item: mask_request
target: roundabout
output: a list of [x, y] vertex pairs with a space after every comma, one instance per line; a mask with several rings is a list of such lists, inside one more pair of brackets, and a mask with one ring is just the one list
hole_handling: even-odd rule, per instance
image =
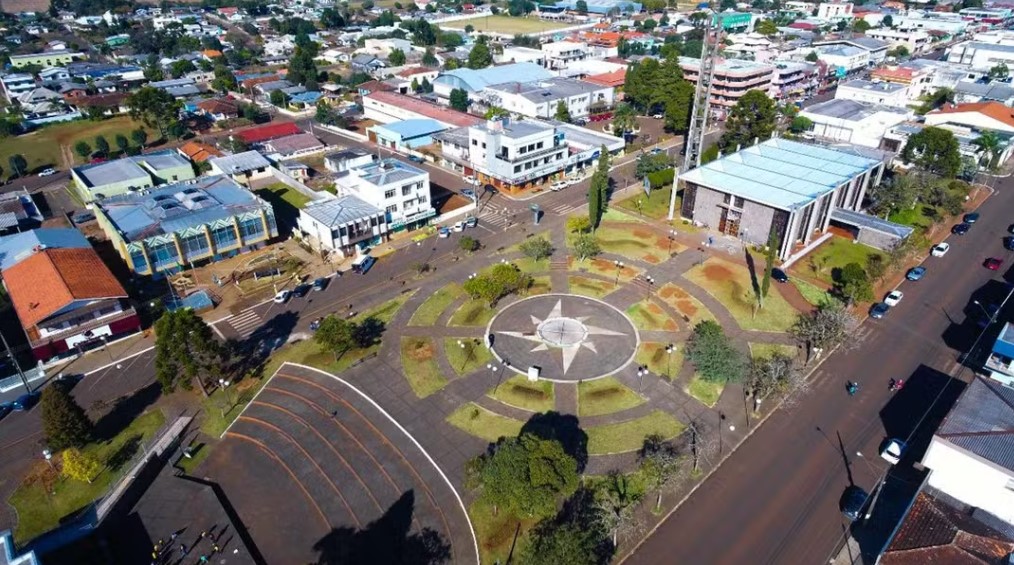
[[639, 342], [638, 332], [628, 317], [621, 311], [602, 301], [587, 297], [568, 294], [548, 294], [522, 299], [501, 310], [490, 322], [486, 331], [494, 355], [509, 368], [526, 376], [531, 368], [537, 368], [541, 379], [556, 382], [572, 382], [593, 380], [613, 374], [633, 361]]

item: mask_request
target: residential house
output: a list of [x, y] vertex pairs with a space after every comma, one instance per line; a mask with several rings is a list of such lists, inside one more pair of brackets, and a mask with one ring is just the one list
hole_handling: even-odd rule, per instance
[[369, 74], [371, 74], [382, 68], [387, 67], [387, 63], [374, 55], [368, 54], [359, 54], [352, 57], [350, 64], [353, 71], [362, 72]]
[[4, 75], [0, 76], [0, 85], [3, 89], [5, 97], [10, 101], [14, 100], [20, 95], [24, 93], [36, 89], [36, 84], [35, 77], [29, 73], [9, 73]]
[[348, 174], [337, 177], [335, 181], [339, 196], [353, 196], [385, 212], [388, 228], [392, 231], [409, 230], [424, 226], [436, 213], [431, 203], [429, 172], [393, 158], [388, 158], [349, 170]]
[[300, 133], [273, 139], [263, 144], [263, 151], [276, 160], [289, 159], [320, 152], [326, 150], [326, 145], [311, 133]]
[[433, 143], [432, 135], [448, 129], [446, 125], [435, 120], [426, 118], [422, 119], [414, 119], [395, 122], [385, 125], [376, 125], [368, 128], [367, 133], [369, 140], [383, 147], [388, 147], [394, 150], [409, 150], [428, 145]]
[[297, 225], [299, 230], [314, 249], [334, 252], [343, 257], [355, 255], [386, 240], [389, 229], [388, 222], [388, 215], [384, 210], [353, 195], [345, 195], [308, 204], [301, 209]]
[[253, 146], [274, 139], [303, 132], [296, 123], [288, 122], [279, 122], [253, 128], [246, 129], [236, 133], [235, 136], [247, 144]]
[[324, 161], [326, 169], [333, 173], [340, 173], [345, 172], [353, 168], [360, 167], [372, 163], [376, 158], [374, 154], [358, 148], [350, 148], [325, 155]]
[[[555, 70], [566, 68], [578, 61], [581, 61], [589, 57], [590, 53], [588, 45], [584, 42], [562, 41], [556, 41], [548, 43], [542, 44], [540, 49], [544, 56], [544, 61], [540, 63], [547, 68]], [[531, 61], [535, 64], [539, 61]]]
[[482, 119], [475, 116], [431, 103], [419, 98], [386, 91], [376, 91], [362, 98], [365, 118], [384, 124], [407, 120], [420, 119], [431, 119], [440, 122], [448, 127], [458, 127], [482, 123]]
[[614, 106], [614, 90], [610, 87], [604, 87], [580, 80], [558, 77], [527, 83], [511, 82], [488, 86], [476, 96], [490, 106], [499, 107], [522, 116], [551, 119], [555, 116], [558, 107], [561, 103], [566, 107], [571, 118], [579, 118], [587, 116], [596, 108], [604, 109]]
[[999, 102], [988, 101], [986, 102], [959, 104], [949, 104], [925, 114], [925, 123], [929, 125], [955, 125], [980, 130], [988, 130], [1010, 134], [1014, 134], [1014, 109]]
[[1008, 106], [1014, 106], [1014, 88], [1009, 83], [997, 81], [991, 81], [987, 79], [978, 81], [961, 80], [954, 86], [954, 101], [958, 104], [995, 101]]
[[13, 190], [8, 192], [0, 193], [0, 234], [6, 235], [11, 233], [31, 230], [40, 226], [43, 220], [43, 216], [28, 190], [23, 187], [21, 191]]
[[239, 116], [239, 108], [235, 101], [228, 99], [215, 98], [201, 101], [196, 104], [197, 113], [207, 117], [214, 121], [218, 121], [236, 118]]
[[208, 158], [208, 162], [211, 167], [211, 174], [229, 176], [236, 182], [245, 186], [250, 187], [258, 181], [274, 177], [271, 164], [259, 151], [251, 150], [244, 152], [225, 156]]
[[223, 154], [218, 149], [211, 145], [201, 142], [192, 140], [185, 143], [176, 150], [184, 157], [194, 163], [202, 163], [213, 157], [221, 157]]
[[50, 123], [74, 120], [81, 117], [80, 113], [68, 105], [60, 94], [44, 87], [40, 87], [21, 93], [16, 99], [21, 108], [25, 123], [36, 126]]

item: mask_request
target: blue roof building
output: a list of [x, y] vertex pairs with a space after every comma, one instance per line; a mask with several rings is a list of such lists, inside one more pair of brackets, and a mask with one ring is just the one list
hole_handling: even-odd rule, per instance
[[106, 198], [93, 206], [101, 227], [132, 271], [139, 274], [157, 276], [175, 272], [185, 266], [213, 262], [258, 248], [279, 235], [272, 206], [225, 175], [204, 176], [189, 182], [171, 184], [156, 189]]
[[512, 82], [531, 82], [550, 78], [554, 75], [540, 65], [533, 63], [523, 62], [485, 68], [477, 70], [462, 68], [451, 70], [440, 75], [433, 81], [434, 93], [440, 96], [449, 97], [451, 91], [455, 89], [462, 89], [469, 93], [475, 93], [490, 85]]
[[1009, 386], [1014, 386], [1014, 325], [1006, 323], [992, 346], [990, 355], [985, 364], [985, 370], [990, 373], [990, 378], [997, 380]]
[[375, 139], [377, 143], [383, 146], [398, 149], [406, 148], [413, 149], [433, 143], [432, 134], [448, 129], [444, 124], [432, 119], [411, 119], [384, 125], [376, 125], [367, 129], [371, 139]]
[[686, 183], [681, 213], [683, 217], [749, 243], [766, 245], [772, 232], [780, 243], [779, 258], [786, 261], [828, 228], [833, 208], [860, 211], [866, 190], [880, 183], [885, 166], [884, 161], [843, 150], [775, 138], [741, 150], [687, 172], [681, 177]]

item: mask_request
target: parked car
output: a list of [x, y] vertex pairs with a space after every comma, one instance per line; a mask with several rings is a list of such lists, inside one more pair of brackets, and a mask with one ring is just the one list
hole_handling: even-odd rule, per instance
[[425, 161], [423, 158], [415, 155], [409, 155], [408, 158], [411, 161], [417, 163], [424, 163]]
[[473, 189], [469, 188], [465, 188], [461, 190], [461, 194], [466, 197], [474, 200], [476, 197], [475, 191]]
[[771, 278], [776, 281], [780, 283], [785, 283], [789, 281], [789, 277], [782, 269], [778, 268], [772, 268], [771, 273]]
[[665, 115], [661, 114], [653, 114], [652, 117], [654, 119], [663, 119]]
[[29, 392], [21, 395], [11, 403], [11, 408], [16, 411], [26, 411], [31, 409], [39, 399], [39, 392]]
[[297, 298], [301, 298], [305, 296], [311, 290], [311, 285], [305, 284], [300, 284], [295, 287], [292, 292], [293, 296]]
[[1005, 237], [1003, 240], [1003, 244], [1006, 249], [1009, 250], [1014, 251], [1014, 237]]
[[465, 220], [465, 225], [469, 228], [473, 228], [477, 227], [478, 223], [478, 219], [474, 216], [467, 216]]
[[980, 216], [980, 214], [976, 212], [965, 214], [963, 218], [963, 222], [969, 224], [973, 224], [977, 222]]
[[376, 260], [373, 256], [364, 255], [354, 260], [350, 269], [354, 272], [365, 275], [372, 267], [375, 264]]
[[896, 306], [902, 299], [904, 295], [902, 291], [895, 289], [888, 293], [885, 298], [883, 302], [891, 307]]
[[880, 302], [875, 304], [870, 308], [869, 315], [872, 318], [876, 319], [880, 319], [884, 317], [888, 312], [890, 308], [885, 302]]
[[450, 237], [451, 232], [450, 231], [447, 227], [443, 226], [442, 226], [438, 228], [438, 237], [441, 238], [446, 238]]
[[0, 405], [0, 419], [1, 419], [8, 415], [12, 410], [12, 408], [10, 404], [4, 404]]
[[840, 502], [840, 507], [843, 514], [846, 518], [853, 521], [859, 518], [869, 498], [869, 494], [859, 486], [855, 485], [850, 485], [844, 492]]
[[93, 212], [81, 212], [73, 215], [71, 219], [74, 224], [80, 224], [93, 221], [97, 218]]
[[56, 169], [52, 168], [47, 168], [43, 170], [37, 175], [40, 177], [44, 177], [53, 175], [57, 173]]
[[971, 225], [967, 223], [956, 224], [952, 229], [952, 233], [959, 235], [965, 235], [970, 229]]
[[906, 274], [906, 278], [911, 281], [916, 281], [920, 280], [924, 276], [926, 272], [926, 268], [922, 266], [918, 266], [910, 269]]
[[935, 257], [941, 257], [947, 254], [950, 247], [949, 243], [945, 242], [941, 242], [932, 248], [931, 255]]
[[985, 260], [984, 265], [987, 269], [994, 271], [998, 271], [1003, 262], [1001, 258], [992, 257]]
[[459, 222], [454, 223], [451, 229], [455, 232], [460, 232], [464, 231], [465, 227], [465, 223], [461, 221], [457, 221]]
[[1014, 224], [1010, 224], [1007, 229], [1008, 233], [1013, 234], [1014, 234]]
[[880, 456], [891, 464], [894, 465], [898, 464], [907, 447], [906, 442], [896, 438], [887, 439], [880, 450]]
[[570, 185], [565, 181], [555, 181], [550, 187], [550, 191], [560, 191], [568, 187]]
[[313, 288], [313, 291], [322, 291], [326, 288], [329, 283], [329, 279], [325, 277], [321, 277], [314, 280], [312, 288]]
[[274, 298], [273, 301], [278, 304], [282, 304], [286, 302], [291, 295], [291, 291], [287, 290], [282, 290], [277, 293]]

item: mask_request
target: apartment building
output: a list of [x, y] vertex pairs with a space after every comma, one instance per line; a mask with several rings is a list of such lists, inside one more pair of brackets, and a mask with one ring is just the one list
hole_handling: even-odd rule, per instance
[[[750, 90], [758, 89], [768, 93], [772, 90], [774, 70], [773, 65], [734, 59], [722, 59], [716, 63], [712, 87], [711, 104], [723, 107], [733, 107], [743, 95]], [[700, 71], [700, 58], [679, 57], [679, 62], [686, 79], [696, 84]]]
[[585, 81], [567, 78], [558, 77], [550, 79], [528, 83], [511, 82], [487, 87], [478, 96], [489, 105], [502, 108], [508, 111], [529, 117], [550, 119], [554, 117], [558, 106], [561, 102], [566, 106], [571, 117], [576, 118], [588, 116], [593, 108], [608, 108], [614, 104], [614, 91], [612, 87], [598, 85]]
[[421, 169], [394, 158], [388, 158], [350, 169], [347, 175], [336, 177], [336, 188], [340, 196], [354, 196], [364, 202], [384, 211], [386, 222], [392, 232], [424, 226], [436, 213], [431, 201], [429, 173]]

